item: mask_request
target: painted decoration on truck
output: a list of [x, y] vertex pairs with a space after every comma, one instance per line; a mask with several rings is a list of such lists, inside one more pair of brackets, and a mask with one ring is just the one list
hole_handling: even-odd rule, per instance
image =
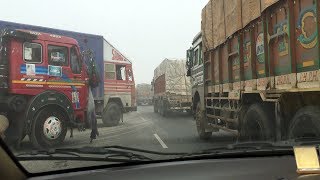
[[32, 75], [36, 75], [36, 71], [35, 64], [26, 64], [26, 75], [30, 75], [28, 76]]
[[72, 103], [79, 103], [80, 102], [79, 99], [79, 92], [75, 91], [73, 91], [72, 94]]
[[103, 57], [104, 61], [109, 62], [126, 63], [131, 64], [131, 62], [121, 53], [108, 42], [105, 40], [104, 39], [103, 46]]
[[[34, 64], [32, 65], [36, 66], [33, 68], [35, 69], [34, 73], [38, 75], [47, 75], [48, 73], [48, 69], [46, 67], [42, 66], [38, 66]], [[20, 67], [20, 73], [22, 74], [26, 74], [27, 76], [27, 64], [22, 64]]]
[[257, 37], [256, 42], [256, 51], [257, 61], [261, 64], [265, 62], [264, 55], [264, 35], [262, 31]]
[[297, 39], [304, 48], [309, 49], [313, 48], [316, 46], [317, 42], [317, 35], [318, 37], [317, 28], [316, 12], [316, 8], [315, 6], [311, 6], [311, 7], [305, 9], [300, 12], [297, 25], [298, 34], [300, 34]]
[[[286, 35], [282, 36], [279, 35], [278, 40], [278, 52], [279, 57], [283, 56], [287, 56], [289, 53], [289, 47], [288, 40]], [[287, 20], [283, 20], [285, 21], [279, 23], [274, 26], [274, 34], [287, 33], [288, 33], [288, 27]]]
[[244, 48], [244, 62], [248, 62], [251, 58], [251, 42], [249, 41], [245, 43]]
[[57, 66], [49, 65], [48, 68], [48, 75], [51, 76], [61, 77], [62, 75], [62, 68], [61, 66]]

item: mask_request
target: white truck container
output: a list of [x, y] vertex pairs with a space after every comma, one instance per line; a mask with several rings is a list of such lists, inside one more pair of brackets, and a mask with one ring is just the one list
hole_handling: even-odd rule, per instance
[[184, 59], [165, 59], [154, 71], [154, 77], [152, 82], [154, 91], [154, 112], [159, 112], [162, 116], [166, 116], [168, 112], [173, 111], [183, 111], [185, 110], [189, 112], [191, 109], [191, 104], [192, 100], [191, 93], [191, 87], [190, 78], [186, 76], [186, 70], [185, 66], [186, 62]]

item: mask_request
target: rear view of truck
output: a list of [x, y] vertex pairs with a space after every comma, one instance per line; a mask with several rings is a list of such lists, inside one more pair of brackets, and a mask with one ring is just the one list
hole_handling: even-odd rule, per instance
[[159, 112], [162, 116], [166, 116], [169, 112], [176, 111], [183, 111], [185, 110], [189, 112], [191, 109], [191, 85], [189, 77], [186, 76], [185, 60], [172, 59], [165, 59], [154, 71], [153, 85], [154, 93], [154, 112], [158, 113]]

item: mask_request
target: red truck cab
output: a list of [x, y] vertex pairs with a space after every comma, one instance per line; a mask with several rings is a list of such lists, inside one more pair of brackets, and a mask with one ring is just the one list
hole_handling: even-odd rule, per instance
[[11, 139], [20, 140], [28, 134], [34, 146], [43, 147], [48, 147], [56, 145], [60, 143], [64, 140], [68, 127], [73, 128], [75, 125], [82, 126], [86, 123], [86, 118], [85, 113], [87, 108], [88, 94], [88, 87], [87, 83], [88, 77], [84, 63], [82, 63], [82, 59], [78, 44], [76, 40], [71, 38], [58, 35], [26, 30], [3, 30], [1, 34], [0, 82], [0, 113], [4, 114], [8, 117], [10, 126], [6, 133], [6, 138]]

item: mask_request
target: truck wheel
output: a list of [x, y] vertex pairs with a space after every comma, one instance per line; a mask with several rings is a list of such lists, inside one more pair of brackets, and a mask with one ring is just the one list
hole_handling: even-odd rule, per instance
[[205, 129], [205, 125], [204, 123], [205, 119], [204, 114], [201, 110], [201, 105], [199, 101], [197, 104], [195, 117], [196, 119], [197, 131], [200, 138], [201, 139], [206, 140], [210, 139], [211, 135], [212, 137], [212, 132], [206, 132]]
[[46, 107], [42, 109], [37, 113], [37, 114], [32, 125], [32, 131], [30, 136], [33, 146], [37, 148], [50, 148], [59, 145], [64, 141], [67, 131], [67, 123], [68, 118], [64, 112], [55, 108]]
[[106, 108], [105, 109], [103, 113], [103, 119], [102, 117], [103, 123], [104, 125], [108, 127], [117, 126], [119, 124], [120, 120], [122, 117], [122, 113], [121, 108], [117, 103], [111, 102], [109, 103], [108, 103]]
[[270, 110], [270, 107], [266, 104], [254, 104], [249, 107], [249, 108], [245, 115], [242, 123], [241, 124], [240, 135], [239, 140], [244, 141], [258, 141], [269, 140], [273, 140], [273, 133], [274, 127], [271, 121], [273, 120], [272, 115], [274, 112]]
[[160, 104], [161, 110], [160, 108], [161, 113], [160, 113], [163, 117], [167, 117], [167, 113], [168, 113], [167, 109], [167, 105], [166, 105], [165, 101], [161, 101], [161, 106]]
[[320, 136], [320, 107], [314, 106], [308, 106], [301, 108], [295, 115], [291, 121], [289, 126], [288, 133], [288, 138], [290, 139], [303, 138], [309, 138], [307, 137], [315, 138], [319, 138]]
[[163, 105], [163, 101], [160, 101], [159, 104], [159, 113], [162, 117], [163, 115], [163, 107], [164, 109]]

